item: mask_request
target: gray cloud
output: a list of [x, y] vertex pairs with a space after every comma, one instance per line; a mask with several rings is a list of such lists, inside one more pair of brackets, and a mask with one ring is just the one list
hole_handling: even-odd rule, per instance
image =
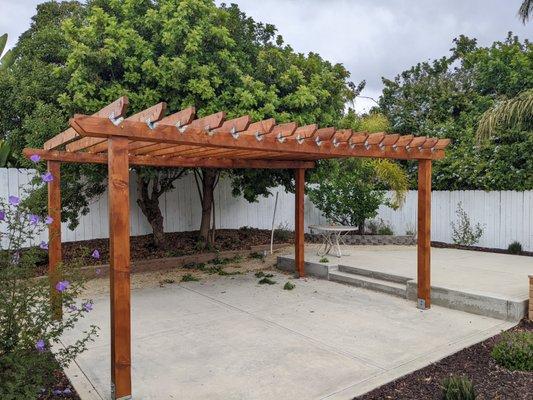
[[[440, 57], [447, 54], [452, 45], [452, 39], [462, 34], [477, 38], [480, 44], [488, 45], [497, 40], [503, 40], [509, 30], [523, 38], [531, 38], [533, 23], [523, 26], [516, 16], [521, 0], [450, 0], [446, 1], [402, 0], [379, 1], [373, 0], [233, 0], [248, 14], [257, 20], [274, 24], [287, 42], [300, 52], [317, 52], [330, 61], [344, 64], [351, 71], [353, 81], [367, 80], [367, 87], [363, 95], [377, 98], [382, 89], [381, 76], [392, 77], [417, 62]], [[8, 32], [10, 36], [9, 47], [14, 44], [17, 36], [28, 27], [38, 1], [32, 0], [0, 0], [0, 32]], [[362, 111], [373, 105], [370, 100], [359, 99], [356, 104], [357, 110]]]

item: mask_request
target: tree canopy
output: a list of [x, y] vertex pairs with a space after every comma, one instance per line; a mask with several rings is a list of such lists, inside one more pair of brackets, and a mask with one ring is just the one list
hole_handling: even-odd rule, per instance
[[[348, 81], [349, 73], [341, 64], [332, 64], [313, 53], [306, 55], [295, 52], [277, 33], [274, 26], [257, 22], [247, 16], [235, 5], [217, 7], [212, 0], [184, 0], [132, 1], [92, 0], [83, 5], [76, 2], [41, 4], [29, 30], [21, 36], [15, 48], [15, 62], [8, 76], [1, 79], [0, 86], [5, 103], [12, 109], [0, 116], [1, 122], [0, 130], [15, 138], [19, 150], [26, 146], [41, 147], [45, 140], [64, 129], [71, 113], [92, 113], [122, 95], [128, 95], [130, 102], [129, 112], [136, 112], [161, 101], [167, 101], [170, 113], [194, 105], [201, 116], [224, 110], [229, 118], [249, 114], [256, 120], [273, 117], [279, 122], [317, 123], [322, 126], [333, 125], [343, 117], [345, 104], [354, 98], [358, 88]], [[250, 200], [267, 193], [269, 187], [282, 183], [290, 186], [291, 176], [282, 171], [236, 171], [229, 174], [233, 179], [234, 189]], [[88, 199], [102, 191], [106, 169], [92, 166], [82, 170], [89, 178], [81, 183], [74, 181], [65, 184], [66, 200], [82, 210]], [[159, 192], [171, 189], [174, 176], [181, 176], [181, 171], [167, 171], [161, 180], [161, 170], [143, 168], [138, 170], [143, 180], [139, 184], [152, 187], [156, 174], [159, 182], [170, 182]], [[68, 167], [80, 172], [79, 166]], [[75, 220], [74, 212], [69, 216]]]
[[[487, 190], [533, 190], [533, 136], [530, 126], [523, 125], [511, 129], [504, 125], [497, 127], [494, 135], [487, 142], [477, 145], [476, 132], [481, 117], [485, 111], [499, 101], [514, 98], [522, 91], [533, 88], [533, 45], [527, 40], [521, 41], [510, 33], [505, 41], [495, 43], [489, 47], [478, 47], [476, 40], [462, 36], [456, 39], [450, 55], [431, 62], [420, 63], [401, 73], [393, 79], [383, 79], [385, 87], [379, 102], [380, 109], [391, 121], [393, 132], [453, 138], [452, 145], [448, 147], [446, 159], [435, 163], [433, 183], [435, 189], [450, 190], [480, 189]], [[415, 175], [416, 169], [411, 165], [411, 174]]]

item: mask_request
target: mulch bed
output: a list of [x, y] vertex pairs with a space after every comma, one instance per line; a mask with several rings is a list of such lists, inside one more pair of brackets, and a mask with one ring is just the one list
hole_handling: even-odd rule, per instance
[[82, 400], [77, 393], [62, 369], [57, 369], [59, 370], [54, 371], [54, 375], [55, 383], [53, 387], [48, 389], [46, 393], [39, 396], [37, 400], [56, 400], [63, 399], [78, 400]]
[[[437, 362], [356, 398], [353, 400], [367, 400], [400, 399], [405, 400], [442, 399], [441, 383], [444, 378], [452, 374], [465, 376], [472, 380], [477, 394], [476, 400], [495, 400], [500, 399], [531, 400], [533, 396], [533, 372], [510, 371], [498, 365], [492, 358], [490, 354], [494, 345], [499, 341], [501, 335], [497, 335], [482, 342], [462, 350]], [[533, 331], [533, 323], [524, 321], [510, 330]]]
[[[155, 247], [153, 243], [153, 235], [131, 236], [131, 260], [135, 261], [174, 257], [210, 252], [234, 250], [248, 250], [253, 246], [270, 244], [271, 231], [254, 228], [245, 227], [238, 229], [221, 229], [216, 231], [215, 246], [203, 248], [198, 247], [198, 231], [166, 233], [168, 246], [166, 250]], [[79, 260], [82, 254], [87, 263], [93, 265], [109, 263], [109, 241], [108, 238], [62, 243], [63, 262], [67, 263], [74, 260]], [[274, 240], [275, 244], [294, 242], [294, 234], [290, 231], [275, 231]], [[47, 274], [47, 259], [44, 255], [38, 266], [37, 274]], [[100, 254], [100, 260], [95, 260], [89, 255], [96, 248]], [[306, 234], [306, 242], [316, 242], [315, 238]]]
[[[489, 248], [477, 246], [468, 246], [435, 241], [431, 241], [431, 247], [440, 248], [451, 248], [455, 249], [477, 251], [494, 253], [505, 254], [513, 254], [505, 249]], [[519, 254], [514, 254], [515, 255], [528, 256], [533, 257], [533, 252], [527, 251], [523, 251]]]

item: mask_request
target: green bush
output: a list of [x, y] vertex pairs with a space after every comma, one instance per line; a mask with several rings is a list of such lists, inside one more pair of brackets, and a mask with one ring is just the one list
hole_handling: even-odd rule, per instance
[[444, 379], [442, 383], [442, 400], [472, 400], [476, 399], [476, 396], [473, 384], [469, 379], [465, 377], [455, 376], [452, 375]]
[[191, 274], [186, 274], [182, 276], [181, 281], [182, 282], [199, 281], [199, 278]]
[[394, 233], [391, 227], [389, 226], [383, 226], [378, 229], [378, 235], [393, 235]]
[[[86, 349], [87, 343], [93, 339], [98, 330], [94, 325], [84, 332], [80, 332], [80, 338], [73, 344], [65, 347], [58, 345], [52, 354], [51, 347], [57, 345], [63, 333], [74, 328], [79, 319], [92, 310], [93, 304], [90, 299], [79, 299], [85, 283], [81, 269], [83, 257], [67, 265], [59, 265], [56, 272], [60, 278], [58, 284], [51, 290], [48, 278], [36, 276], [36, 264], [42, 260], [48, 249], [48, 243], [42, 241], [38, 246], [23, 248], [26, 242], [34, 243], [47, 224], [51, 222], [50, 217], [38, 216], [30, 211], [25, 201], [15, 196], [9, 196], [8, 204], [0, 200], [0, 223], [3, 229], [3, 248], [0, 253], [0, 400], [29, 399], [37, 398], [42, 389], [44, 397], [49, 395], [56, 378], [54, 372], [59, 368], [67, 366], [75, 357]], [[55, 320], [56, 311], [50, 304], [50, 290], [60, 296], [63, 306], [63, 317], [59, 320]], [[49, 174], [45, 179], [54, 179]], [[95, 252], [93, 257], [98, 258], [99, 254]]]
[[525, 371], [533, 371], [533, 332], [529, 331], [517, 331], [513, 332], [503, 332], [501, 339], [494, 347], [491, 354], [497, 363], [506, 368], [512, 371], [516, 370]]
[[522, 250], [522, 246], [519, 242], [515, 241], [508, 246], [508, 252], [512, 254], [522, 254], [523, 248]]

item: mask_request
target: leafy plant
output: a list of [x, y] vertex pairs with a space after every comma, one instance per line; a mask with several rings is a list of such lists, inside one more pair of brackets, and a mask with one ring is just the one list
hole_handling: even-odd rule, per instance
[[321, 263], [328, 263], [329, 261], [330, 260], [326, 257], [324, 256], [320, 258], [319, 261]]
[[286, 243], [290, 241], [293, 237], [293, 233], [290, 229], [287, 222], [283, 223], [280, 223], [274, 232], [274, 238], [276, 242]]
[[10, 143], [4, 140], [0, 140], [0, 167], [4, 168], [16, 165], [16, 160], [13, 156], [13, 151], [12, 147]]
[[475, 400], [476, 396], [473, 384], [468, 378], [460, 376], [456, 376], [452, 375], [444, 379], [442, 383], [442, 400]]
[[295, 288], [295, 284], [292, 283], [288, 281], [288, 283], [287, 281], [283, 287], [284, 290], [289, 290], [289, 291], [294, 289]]
[[264, 262], [265, 260], [265, 253], [263, 252], [253, 252], [249, 254], [249, 258], [251, 259], [255, 259], [260, 260]]
[[482, 226], [478, 223], [474, 226], [473, 226], [467, 213], [462, 207], [462, 201], [457, 204], [456, 216], [457, 214], [457, 222], [451, 221], [452, 233], [452, 241], [456, 244], [464, 245], [469, 246], [476, 244], [483, 235], [483, 230]]
[[[0, 344], [0, 399], [17, 399], [36, 398], [42, 388], [50, 389], [54, 379], [54, 371], [71, 363], [77, 355], [86, 350], [88, 342], [92, 341], [98, 330], [94, 325], [81, 334], [79, 339], [71, 345], [58, 345], [63, 333], [74, 328], [79, 320], [92, 310], [93, 302], [89, 299], [80, 298], [86, 280], [81, 270], [84, 256], [68, 264], [60, 264], [55, 273], [60, 279], [54, 288], [50, 288], [50, 279], [36, 276], [36, 264], [48, 248], [48, 243], [42, 242], [37, 246], [25, 248], [26, 243], [33, 242], [51, 221], [50, 217], [35, 214], [27, 207], [27, 203], [16, 196], [9, 196], [8, 202], [0, 201], [0, 224], [2, 224], [4, 247], [0, 252]], [[50, 294], [61, 300], [63, 307], [63, 319], [56, 320], [57, 311], [50, 303]], [[27, 192], [33, 191], [37, 187], [30, 187]], [[51, 346], [57, 346], [52, 355]]]
[[508, 252], [512, 254], [516, 254], [518, 255], [522, 254], [523, 251], [521, 243], [520, 243], [516, 241], [514, 242], [512, 242], [508, 247]]
[[502, 366], [512, 371], [516, 370], [525, 371], [533, 371], [533, 332], [529, 331], [515, 331], [511, 332], [505, 332], [501, 334], [501, 339], [494, 347], [491, 354], [495, 361]]
[[263, 271], [259, 271], [254, 274], [256, 278], [261, 278], [265, 276], [265, 275]]
[[7, 33], [0, 36], [0, 72], [4, 69], [8, 68], [12, 63], [13, 61], [12, 51], [10, 50], [9, 50], [3, 54], [3, 52], [7, 43], [8, 36]]

